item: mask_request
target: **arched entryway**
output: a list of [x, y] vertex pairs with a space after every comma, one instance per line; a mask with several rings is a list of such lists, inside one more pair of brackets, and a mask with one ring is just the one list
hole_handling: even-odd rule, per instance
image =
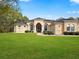
[[39, 23], [37, 23], [36, 27], [36, 31], [40, 33], [42, 30], [42, 25]]

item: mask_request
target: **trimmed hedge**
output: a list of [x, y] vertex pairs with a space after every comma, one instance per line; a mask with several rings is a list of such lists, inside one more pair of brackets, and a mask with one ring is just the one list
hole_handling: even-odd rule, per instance
[[64, 35], [79, 35], [79, 32], [64, 32]]
[[26, 30], [25, 33], [29, 33], [29, 32], [33, 33], [33, 31], [30, 31]]
[[51, 31], [43, 31], [43, 34], [52, 35], [53, 35], [55, 34]]

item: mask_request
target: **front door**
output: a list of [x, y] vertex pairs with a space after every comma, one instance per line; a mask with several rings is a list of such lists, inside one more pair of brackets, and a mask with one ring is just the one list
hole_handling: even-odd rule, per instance
[[40, 23], [39, 22], [36, 26], [36, 31], [39, 33], [41, 33], [42, 29], [42, 27]]

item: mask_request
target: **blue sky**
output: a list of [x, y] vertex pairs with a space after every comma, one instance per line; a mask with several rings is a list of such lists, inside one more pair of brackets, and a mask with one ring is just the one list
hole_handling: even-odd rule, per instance
[[21, 11], [24, 16], [26, 16], [31, 19], [38, 17], [40, 17], [50, 19], [56, 19], [62, 17], [67, 18], [72, 16], [73, 17], [78, 17], [79, 15], [79, 0], [20, 0], [19, 4]]

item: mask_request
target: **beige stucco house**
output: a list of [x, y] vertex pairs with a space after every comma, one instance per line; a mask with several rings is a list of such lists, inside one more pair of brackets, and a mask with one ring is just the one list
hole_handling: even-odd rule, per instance
[[43, 31], [50, 31], [54, 33], [56, 35], [61, 35], [65, 32], [79, 32], [79, 21], [77, 20], [56, 20], [58, 21], [44, 19], [42, 18], [36, 18], [32, 20], [29, 20], [27, 23], [23, 22], [17, 22], [14, 27], [14, 32], [17, 33], [25, 33], [26, 30], [31, 31], [33, 31], [35, 33], [43, 33]]

